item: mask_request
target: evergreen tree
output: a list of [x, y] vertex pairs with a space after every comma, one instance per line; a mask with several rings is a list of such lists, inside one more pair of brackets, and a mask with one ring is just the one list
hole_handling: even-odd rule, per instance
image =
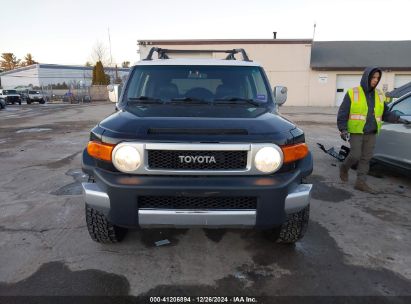
[[96, 85], [97, 84], [96, 75], [96, 66], [94, 66], [92, 72], [92, 85]]
[[39, 63], [35, 61], [32, 56], [31, 53], [29, 53], [25, 56], [23, 65], [26, 66], [35, 64]]
[[0, 62], [0, 68], [6, 71], [12, 70], [18, 67], [19, 67], [20, 63], [21, 60], [16, 58], [16, 56], [12, 53], [2, 53], [2, 54]]
[[108, 85], [110, 82], [110, 77], [104, 73], [104, 68], [101, 61], [97, 61], [95, 66], [93, 69], [93, 77], [92, 84], [95, 85]]

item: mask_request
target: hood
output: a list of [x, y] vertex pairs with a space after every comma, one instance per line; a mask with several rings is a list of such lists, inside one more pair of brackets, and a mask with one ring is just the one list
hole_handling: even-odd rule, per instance
[[296, 126], [289, 121], [277, 114], [269, 112], [264, 112], [257, 116], [243, 117], [142, 117], [126, 111], [120, 111], [103, 120], [98, 126], [103, 129], [103, 141], [110, 143], [117, 143], [122, 140], [174, 141], [209, 142], [273, 142], [280, 145], [292, 143], [294, 137], [291, 132]]
[[[367, 67], [364, 71], [362, 76], [360, 84], [364, 91], [365, 92], [369, 92], [373, 90], [370, 88], [370, 84], [371, 76], [375, 71], [379, 71], [380, 73], [380, 74], [382, 77], [382, 71], [380, 68], [376, 67]], [[381, 79], [381, 78], [380, 76], [380, 81]]]

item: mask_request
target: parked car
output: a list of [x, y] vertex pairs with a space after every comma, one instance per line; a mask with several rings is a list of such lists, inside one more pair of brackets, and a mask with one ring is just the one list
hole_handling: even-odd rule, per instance
[[28, 93], [26, 100], [27, 104], [31, 104], [33, 102], [39, 102], [39, 104], [43, 104], [45, 103], [45, 99], [43, 95], [40, 91], [29, 90]]
[[[294, 243], [303, 237], [308, 226], [312, 184], [306, 184], [304, 178], [311, 174], [313, 169], [313, 159], [306, 143], [304, 132], [276, 111], [276, 104], [285, 103], [287, 92], [285, 87], [277, 86], [272, 90], [262, 66], [249, 60], [243, 49], [221, 51], [229, 54], [226, 59], [169, 59], [168, 54], [173, 54], [173, 50], [153, 48], [147, 58], [133, 67], [119, 100], [115, 100], [119, 111], [103, 120], [91, 130], [90, 140], [83, 154], [82, 168], [89, 176], [89, 181], [82, 184], [84, 192], [86, 222], [90, 236], [95, 242], [112, 243], [120, 241], [128, 228], [179, 227], [243, 227], [264, 229], [274, 232], [273, 236], [286, 243]], [[241, 52], [243, 60], [237, 60], [234, 55]], [[152, 59], [153, 52], [158, 52], [159, 59]]]
[[21, 91], [23, 92], [19, 92], [20, 98], [21, 96], [22, 101], [25, 101], [26, 103], [28, 96], [28, 95], [27, 91]]
[[[393, 166], [411, 173], [411, 125], [401, 124], [395, 124], [384, 122], [380, 133], [377, 137], [376, 145], [374, 151], [373, 161]], [[405, 95], [388, 105], [389, 109], [395, 112], [407, 120], [411, 120], [411, 91]]]
[[21, 98], [17, 91], [13, 89], [12, 90], [0, 89], [0, 98], [2, 98], [4, 99], [6, 103], [11, 104], [19, 103], [20, 106], [21, 104]]
[[0, 97], [0, 109], [5, 109], [6, 107], [6, 102], [4, 98], [2, 97]]

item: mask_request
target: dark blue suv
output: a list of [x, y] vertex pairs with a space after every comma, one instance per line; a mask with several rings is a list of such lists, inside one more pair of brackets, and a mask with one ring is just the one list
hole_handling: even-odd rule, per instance
[[[286, 87], [276, 87], [272, 91], [264, 71], [260, 65], [249, 60], [243, 50], [230, 50], [226, 59], [170, 59], [168, 55], [172, 50], [152, 49], [158, 52], [160, 59], [152, 60], [152, 54], [132, 68], [117, 104], [118, 111], [105, 119], [92, 129], [89, 143], [83, 154], [83, 169], [90, 177], [89, 182], [83, 184], [86, 206], [86, 217], [89, 233], [93, 240], [103, 243], [119, 242], [129, 228], [172, 227], [252, 227], [272, 230], [280, 241], [292, 243], [302, 238], [308, 226], [310, 196], [313, 185], [303, 183], [303, 178], [311, 174], [313, 167], [312, 156], [306, 144], [303, 131], [277, 113], [276, 107], [286, 100]], [[234, 54], [242, 52], [244, 60], [236, 60]]]

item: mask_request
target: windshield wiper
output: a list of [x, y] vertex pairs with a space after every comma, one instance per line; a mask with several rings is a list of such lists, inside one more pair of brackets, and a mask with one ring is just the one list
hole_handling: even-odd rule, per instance
[[181, 98], [173, 98], [172, 97], [171, 102], [178, 103], [197, 104], [209, 103], [209, 102], [203, 99], [200, 99], [192, 97], [183, 97]]
[[132, 97], [128, 98], [128, 99], [129, 104], [130, 102], [140, 104], [161, 104], [165, 102], [161, 99], [154, 98], [146, 96], [140, 96], [138, 97]]
[[256, 106], [260, 106], [262, 104], [256, 100], [237, 97], [230, 97], [228, 98], [218, 98], [213, 100], [217, 102], [217, 104], [239, 104], [238, 102], [248, 103]]

